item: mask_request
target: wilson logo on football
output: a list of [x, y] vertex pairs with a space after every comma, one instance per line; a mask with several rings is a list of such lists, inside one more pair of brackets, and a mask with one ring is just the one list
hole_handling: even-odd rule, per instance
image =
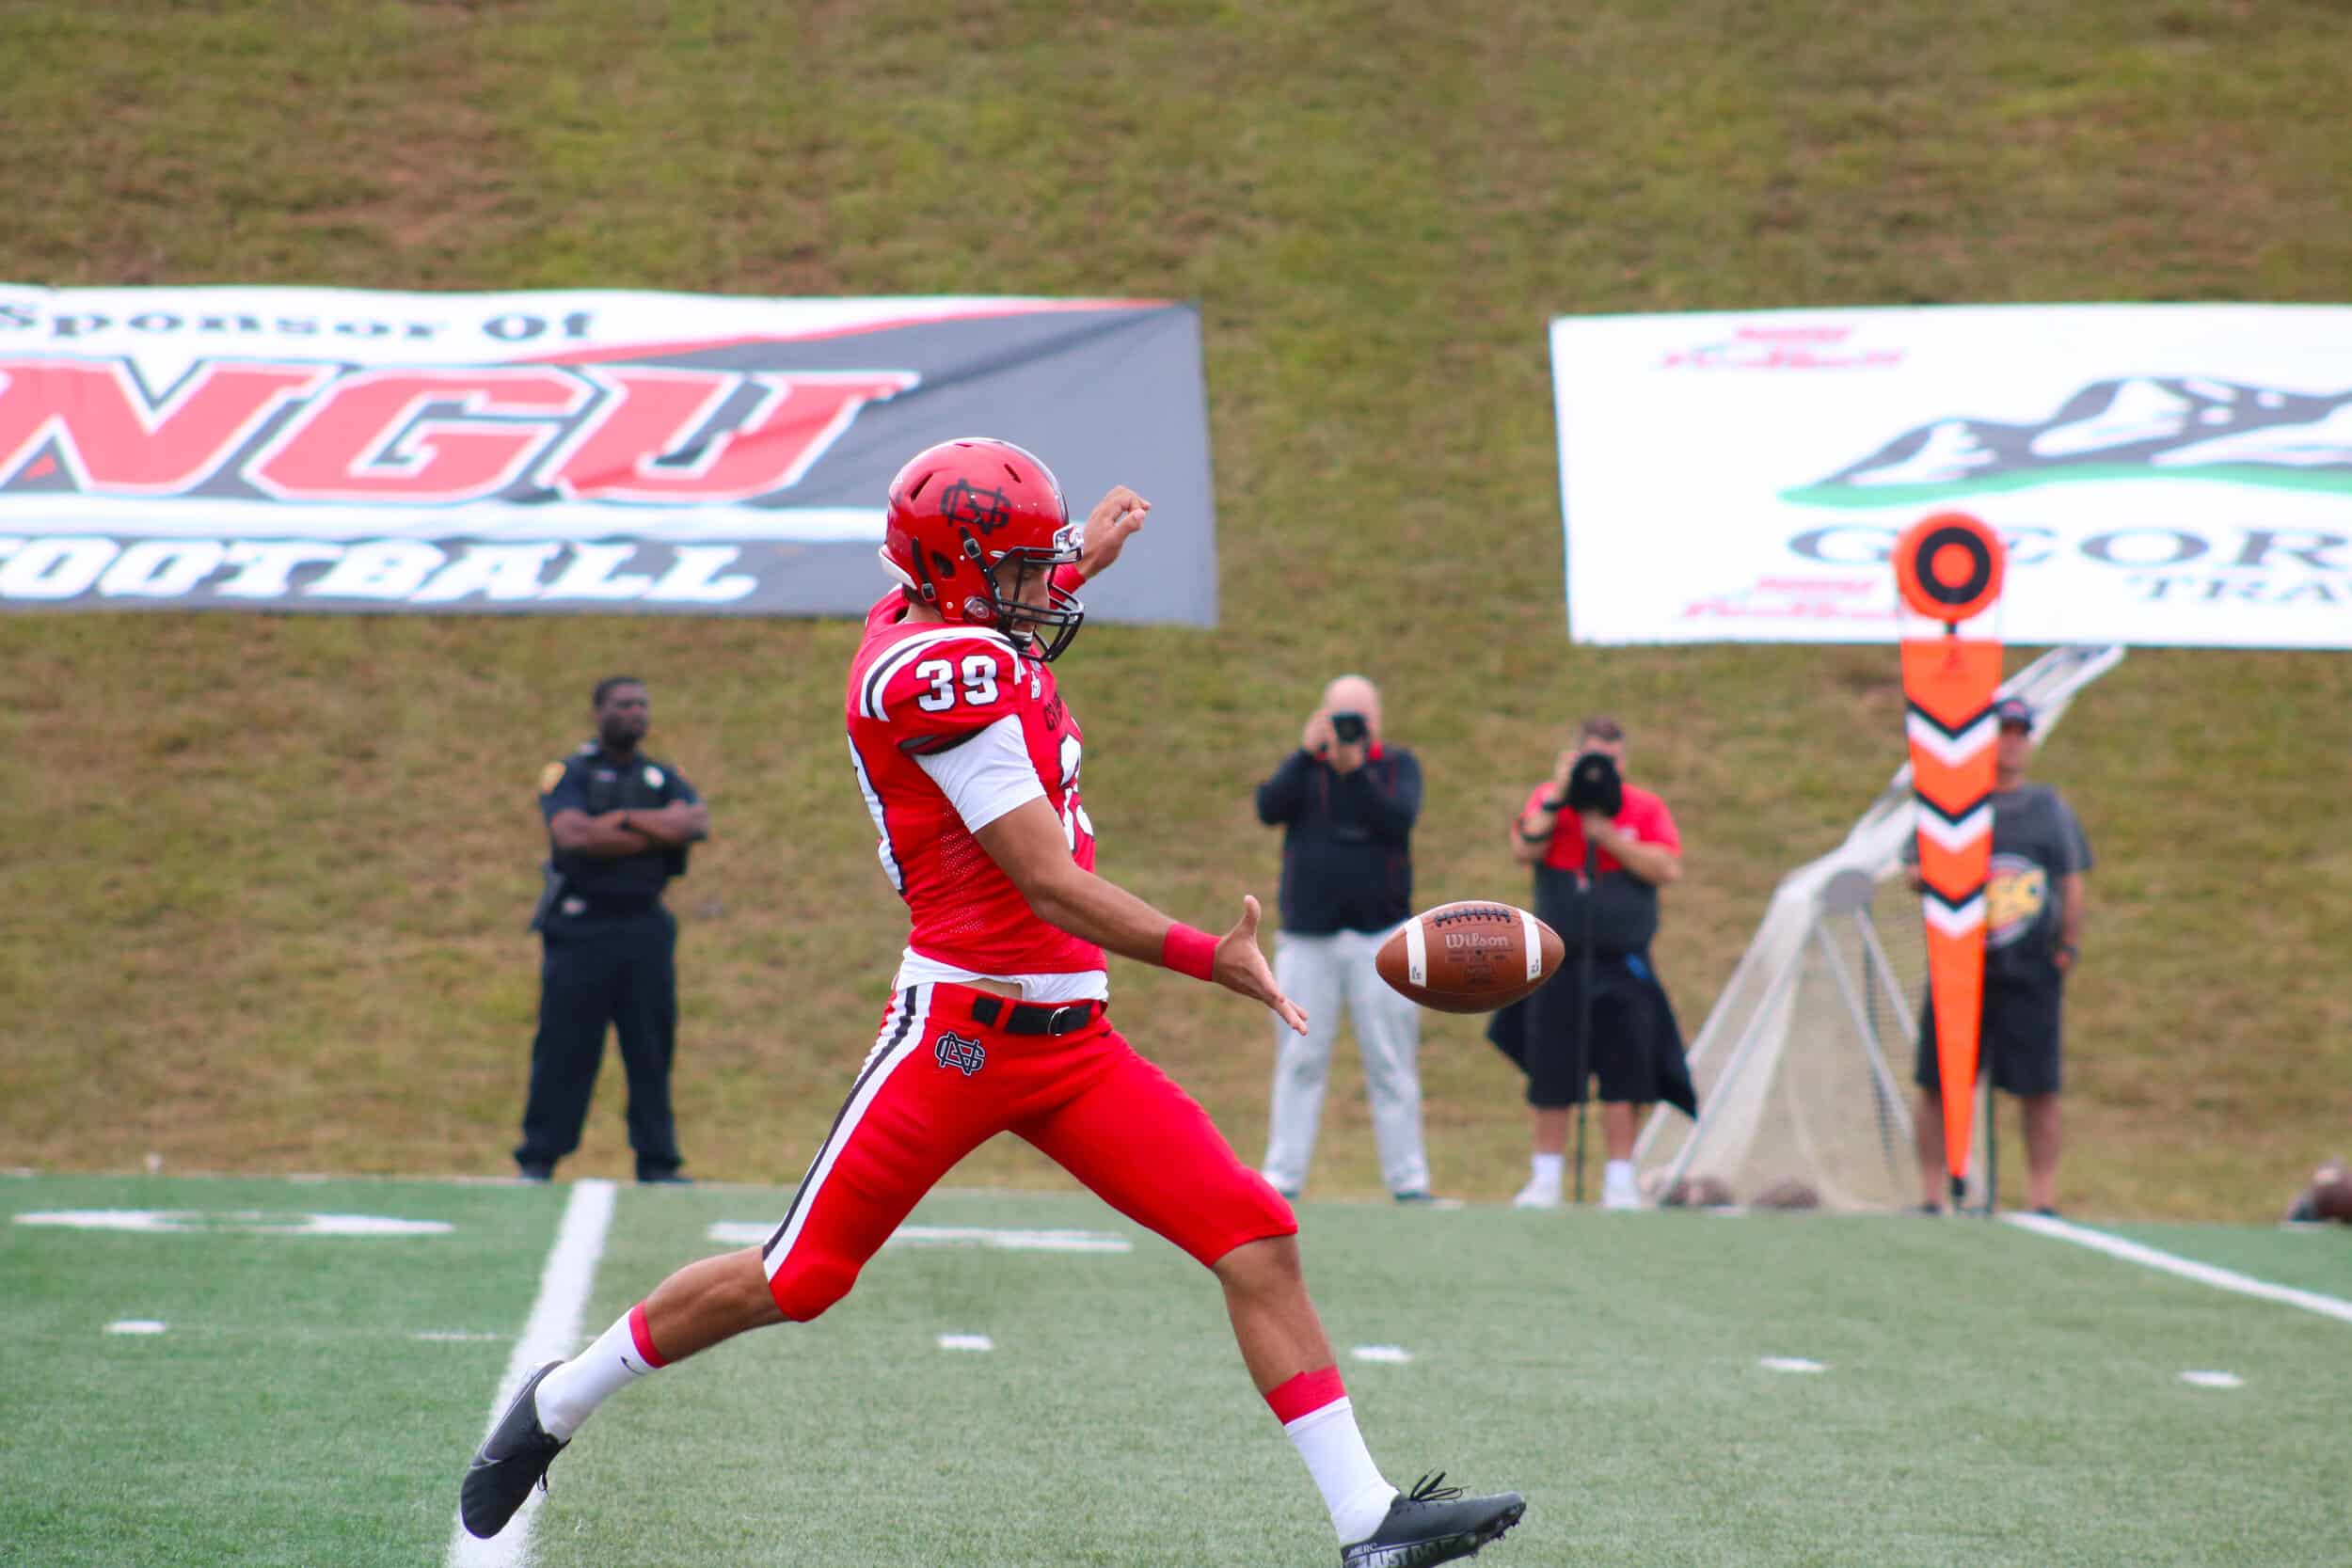
[[672, 505], [755, 503], [795, 486], [867, 404], [896, 397], [919, 382], [914, 372], [738, 372], [628, 364], [360, 368], [300, 361], [202, 360], [157, 394], [127, 361], [0, 357], [0, 488], [165, 499], [196, 495], [302, 503], [394, 502], [435, 507], [494, 499], [527, 504], [552, 500]]

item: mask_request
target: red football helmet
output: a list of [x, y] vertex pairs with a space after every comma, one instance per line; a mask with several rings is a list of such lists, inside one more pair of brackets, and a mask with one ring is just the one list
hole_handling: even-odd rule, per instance
[[1057, 567], [1078, 560], [1079, 541], [1058, 483], [1043, 463], [1020, 446], [992, 438], [958, 438], [928, 448], [904, 465], [890, 486], [883, 565], [911, 595], [937, 610], [947, 622], [985, 626], [1029, 642], [1039, 657], [1050, 661], [1069, 644], [1084, 616], [1079, 600], [1052, 582]]

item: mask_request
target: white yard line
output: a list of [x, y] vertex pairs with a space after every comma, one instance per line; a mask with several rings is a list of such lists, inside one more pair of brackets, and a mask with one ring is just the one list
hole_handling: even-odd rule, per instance
[[[614, 1209], [615, 1185], [608, 1180], [582, 1180], [576, 1183], [542, 1274], [538, 1292], [490, 1406], [485, 1436], [494, 1431], [508, 1403], [530, 1373], [546, 1361], [568, 1357], [579, 1348], [586, 1302]], [[535, 1489], [504, 1530], [489, 1541], [477, 1540], [455, 1523], [446, 1557], [447, 1568], [512, 1568], [524, 1561], [540, 1495]]]
[[2006, 1223], [2035, 1233], [2084, 1246], [2114, 1258], [2229, 1291], [2291, 1306], [2352, 1324], [2352, 1301], [2270, 1283], [2230, 1270], [2205, 1264], [2098, 1230], [2046, 1216], [2014, 1213], [2002, 1215]]

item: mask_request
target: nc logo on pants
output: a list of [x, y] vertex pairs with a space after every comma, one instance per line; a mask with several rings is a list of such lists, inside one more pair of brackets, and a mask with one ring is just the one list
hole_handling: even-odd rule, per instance
[[980, 1070], [985, 1064], [985, 1052], [981, 1042], [948, 1032], [942, 1035], [935, 1043], [934, 1053], [941, 1067], [958, 1069], [968, 1078]]

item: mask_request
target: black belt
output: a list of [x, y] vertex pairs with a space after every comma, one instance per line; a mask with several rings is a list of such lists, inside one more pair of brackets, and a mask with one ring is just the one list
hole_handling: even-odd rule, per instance
[[602, 895], [575, 894], [586, 907], [586, 912], [611, 916], [636, 915], [655, 911], [662, 908], [660, 896], [644, 897], [627, 895]]
[[1052, 1006], [1017, 1003], [984, 993], [976, 996], [968, 1009], [973, 1020], [1009, 1034], [1059, 1036], [1073, 1032], [1091, 1022], [1105, 1007], [1100, 1000], [1086, 1000]]

